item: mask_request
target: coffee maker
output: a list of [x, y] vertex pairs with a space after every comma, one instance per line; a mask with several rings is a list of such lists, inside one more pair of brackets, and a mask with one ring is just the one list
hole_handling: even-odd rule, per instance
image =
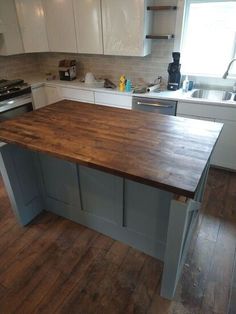
[[180, 53], [178, 52], [172, 52], [173, 62], [169, 64], [168, 69], [168, 73], [169, 73], [167, 89], [170, 90], [176, 91], [180, 86], [181, 74], [180, 72], [181, 64], [179, 63], [180, 59]]
[[59, 61], [59, 72], [60, 80], [65, 80], [70, 81], [76, 79], [76, 60], [68, 60], [67, 59]]

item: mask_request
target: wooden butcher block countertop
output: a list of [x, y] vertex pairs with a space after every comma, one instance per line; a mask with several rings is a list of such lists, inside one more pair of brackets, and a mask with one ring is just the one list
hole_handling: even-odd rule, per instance
[[53, 156], [107, 172], [145, 184], [188, 197], [193, 198], [196, 192], [197, 186], [221, 131], [222, 124], [151, 113], [120, 109], [66, 100], [64, 100], [36, 111], [25, 114], [20, 117], [0, 123], [0, 140], [7, 143], [12, 143], [31, 150], [45, 153]]

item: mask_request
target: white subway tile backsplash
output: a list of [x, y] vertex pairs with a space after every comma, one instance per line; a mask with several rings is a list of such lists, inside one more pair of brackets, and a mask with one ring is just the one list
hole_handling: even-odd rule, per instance
[[93, 72], [96, 77], [108, 78], [117, 83], [119, 79], [120, 75], [125, 75], [132, 80], [134, 84], [146, 83], [153, 82], [157, 76], [161, 75], [166, 82], [167, 78], [167, 67], [172, 58], [171, 54], [173, 49], [174, 44], [173, 40], [167, 41], [165, 40], [153, 41], [152, 55], [144, 57], [136, 57], [93, 55], [77, 54], [55, 53], [49, 53], [27, 54], [12, 56], [0, 57], [0, 78], [13, 78], [39, 75], [43, 75], [48, 72], [58, 74], [58, 64], [59, 60], [67, 58], [76, 59], [78, 63], [78, 76], [83, 77], [86, 72]]
[[20, 54], [22, 55], [4, 56], [0, 56], [0, 78], [12, 79], [24, 77], [24, 76], [35, 75], [39, 70], [38, 59], [38, 55], [36, 54]]

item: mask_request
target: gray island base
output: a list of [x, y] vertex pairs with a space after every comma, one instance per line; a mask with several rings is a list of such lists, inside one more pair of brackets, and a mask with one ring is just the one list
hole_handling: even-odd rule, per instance
[[0, 148], [0, 167], [3, 178], [13, 209], [18, 220], [22, 225], [26, 225], [42, 211], [46, 210], [79, 223], [129, 245], [164, 262], [161, 290], [161, 296], [168, 299], [172, 299], [179, 279], [194, 228], [197, 219], [207, 177], [208, 165], [206, 167], [199, 182], [195, 199], [191, 199], [107, 173], [60, 159], [44, 154], [24, 149], [12, 144], [6, 144]]

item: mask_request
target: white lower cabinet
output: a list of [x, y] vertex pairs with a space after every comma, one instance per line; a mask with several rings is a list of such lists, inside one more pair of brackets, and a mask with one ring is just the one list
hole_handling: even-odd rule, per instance
[[46, 84], [45, 89], [46, 96], [47, 104], [47, 105], [57, 102], [63, 99], [62, 95], [61, 94], [60, 88], [56, 86], [47, 86]]
[[59, 101], [63, 99], [63, 98], [61, 95], [60, 88], [56, 86], [47, 86], [42, 85], [44, 86], [32, 87], [33, 106], [35, 110], [43, 107], [48, 105]]
[[228, 107], [224, 105], [216, 105], [202, 102], [200, 103], [188, 102], [180, 101], [178, 102], [177, 111], [177, 115], [184, 115], [200, 117], [214, 119], [222, 119], [236, 121], [236, 106], [235, 108], [231, 107]]
[[123, 95], [113, 94], [101, 92], [95, 92], [95, 104], [105, 105], [113, 107], [128, 109], [131, 109], [132, 107], [132, 96]]
[[229, 169], [236, 170], [236, 143], [235, 139], [236, 129], [236, 106], [235, 108], [217, 105], [217, 106], [202, 103], [178, 102], [177, 113], [178, 116], [182, 116], [188, 118], [206, 120], [222, 123], [224, 124], [223, 129], [213, 152], [211, 160], [211, 165], [212, 165]]
[[89, 90], [85, 90], [76, 88], [72, 88], [62, 87], [61, 90], [61, 95], [63, 99], [66, 99], [79, 101], [91, 103], [94, 103], [94, 92]]
[[221, 134], [219, 138], [212, 157], [211, 164], [217, 166], [231, 169], [236, 170], [236, 142], [235, 138], [236, 132], [236, 121], [220, 120], [216, 120], [216, 122], [219, 122], [224, 123], [224, 126]]
[[63, 99], [74, 100], [74, 101], [83, 102], [108, 106], [120, 108], [131, 109], [132, 107], [132, 96], [115, 94], [104, 92], [95, 92], [92, 90], [82, 89], [74, 87], [68, 87], [53, 85], [47, 85], [42, 86], [32, 87], [32, 91], [34, 107], [36, 110], [44, 106], [54, 103]]
[[41, 86], [37, 87], [32, 87], [32, 92], [33, 104], [34, 110], [36, 110], [45, 106], [48, 104], [45, 90], [45, 86]]
[[206, 117], [196, 116], [188, 115], [180, 114], [176, 114], [180, 117], [182, 117], [190, 119], [194, 119], [208, 121], [215, 122], [215, 119]]

